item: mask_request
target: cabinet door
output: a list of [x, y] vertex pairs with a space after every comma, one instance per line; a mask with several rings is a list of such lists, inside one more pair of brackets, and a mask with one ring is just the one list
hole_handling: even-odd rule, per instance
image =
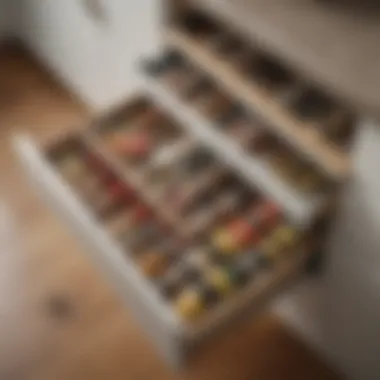
[[20, 23], [19, 34], [26, 44], [53, 73], [75, 94], [96, 111], [104, 109], [122, 101], [127, 95], [135, 91], [138, 84], [138, 79], [134, 70], [136, 60], [143, 54], [155, 51], [158, 47], [158, 27], [160, 3], [155, 0], [131, 0], [127, 1], [117, 0], [60, 0], [56, 1], [42, 0], [21, 0], [20, 11]]

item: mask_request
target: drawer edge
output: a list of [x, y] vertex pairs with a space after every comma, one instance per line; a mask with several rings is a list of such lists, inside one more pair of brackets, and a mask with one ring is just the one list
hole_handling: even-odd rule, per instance
[[55, 170], [48, 162], [30, 137], [24, 135], [14, 136], [12, 142], [14, 150], [31, 182], [44, 202], [48, 204], [61, 218], [79, 240], [83, 242], [85, 246], [89, 248], [86, 252], [99, 268], [104, 271], [122, 296], [133, 310], [138, 319], [143, 321], [144, 326], [149, 332], [149, 324], [154, 321], [149, 316], [153, 317], [157, 326], [157, 319], [161, 327], [168, 332], [180, 335], [182, 327], [174, 312], [154, 294], [154, 290], [135, 268], [133, 262], [128, 263], [128, 258], [95, 219]]

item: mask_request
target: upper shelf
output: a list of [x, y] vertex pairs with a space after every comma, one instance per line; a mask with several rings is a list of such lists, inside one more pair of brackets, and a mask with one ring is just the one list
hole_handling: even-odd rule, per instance
[[195, 63], [229, 92], [233, 96], [254, 111], [270, 124], [266, 125], [279, 137], [285, 141], [334, 180], [340, 181], [346, 178], [349, 172], [350, 164], [347, 154], [341, 149], [323, 139], [317, 134], [313, 133], [305, 127], [304, 123], [295, 118], [274, 99], [254, 83], [246, 81], [243, 76], [233, 69], [228, 63], [221, 60], [186, 34], [177, 29], [168, 29], [165, 34], [165, 39], [168, 44], [187, 55]]
[[236, 29], [247, 35], [267, 49], [280, 56], [312, 79], [327, 87], [330, 91], [366, 112], [380, 116], [380, 56], [378, 46], [380, 35], [379, 9], [368, 9], [360, 2], [341, 2], [306, 0], [285, 0], [278, 2], [259, 0], [188, 0], [188, 2], [228, 23]]
[[199, 140], [213, 151], [219, 159], [244, 177], [250, 183], [283, 207], [290, 220], [302, 229], [308, 227], [318, 213], [328, 204], [322, 195], [302, 193], [275, 174], [269, 163], [259, 156], [252, 153], [248, 153], [235, 141], [220, 131], [215, 123], [209, 120], [198, 111], [176, 96], [158, 80], [144, 73], [141, 79], [146, 93], [150, 95], [152, 99], [179, 121], [180, 125], [188, 131], [190, 135]]

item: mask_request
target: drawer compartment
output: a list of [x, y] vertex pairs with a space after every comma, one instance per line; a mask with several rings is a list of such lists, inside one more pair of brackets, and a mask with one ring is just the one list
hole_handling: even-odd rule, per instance
[[345, 179], [349, 173], [348, 148], [354, 134], [355, 119], [349, 110], [333, 99], [308, 84], [297, 74], [293, 72], [246, 39], [233, 31], [226, 25], [200, 12], [185, 8], [183, 13], [179, 12], [167, 28], [164, 37], [167, 45], [180, 51], [198, 67], [213, 78], [219, 85], [267, 122], [267, 128], [286, 142], [306, 159], [313, 163], [333, 179], [339, 182]]
[[91, 125], [82, 133], [75, 133], [39, 147], [31, 139], [22, 136], [15, 139], [15, 148], [29, 178], [45, 201], [61, 216], [79, 239], [86, 243], [89, 255], [114, 285], [166, 359], [175, 366], [182, 364], [190, 352], [204, 340], [245, 315], [251, 310], [260, 309], [302, 273], [311, 248], [309, 231], [298, 231], [290, 222], [279, 206], [246, 185], [215, 157], [187, 135], [179, 125], [147, 100], [140, 99], [130, 103], [127, 107]]
[[219, 159], [239, 174], [254, 187], [258, 188], [282, 206], [291, 220], [300, 226], [308, 226], [328, 203], [329, 196], [336, 186], [314, 166], [304, 162], [280, 140], [269, 132], [266, 124], [246, 109], [242, 103], [225, 91], [210, 77], [192, 65], [191, 61], [176, 50], [170, 50], [157, 60], [145, 60], [143, 67], [143, 83], [145, 91], [156, 103], [175, 117], [188, 133], [214, 152]]

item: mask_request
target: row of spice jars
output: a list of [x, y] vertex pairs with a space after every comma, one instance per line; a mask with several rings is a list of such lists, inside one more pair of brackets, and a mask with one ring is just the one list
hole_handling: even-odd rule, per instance
[[189, 105], [195, 109], [221, 132], [237, 143], [256, 159], [265, 160], [274, 171], [285, 181], [302, 192], [311, 193], [323, 193], [329, 189], [329, 182], [312, 165], [300, 159], [274, 137], [270, 135], [262, 122], [238, 103], [228, 96], [214, 83], [208, 79], [200, 72], [187, 64], [181, 56], [176, 53], [171, 52], [159, 61], [151, 62], [148, 68], [164, 85], [169, 87], [177, 96], [183, 98]]
[[[286, 223], [277, 206], [253, 193], [249, 195], [243, 185], [239, 193], [242, 202], [232, 207], [220, 218], [215, 218], [205, 231], [201, 239], [191, 243], [183, 241], [160, 218], [156, 213], [144, 204], [132, 189], [114, 175], [101, 158], [77, 142], [63, 152], [55, 162], [60, 172], [87, 204], [93, 208], [102, 220], [107, 229], [134, 259], [144, 275], [151, 280], [156, 287], [182, 317], [188, 320], [197, 318], [245, 286], [263, 271], [270, 270], [284, 255], [289, 250], [294, 248], [299, 238], [298, 232]], [[216, 191], [215, 198], [221, 197]], [[189, 209], [195, 206], [189, 203]]]
[[184, 32], [198, 44], [214, 55], [217, 60], [227, 63], [232, 69], [240, 74], [245, 82], [258, 86], [269, 96], [277, 102], [294, 117], [300, 120], [311, 134], [317, 132], [319, 136], [340, 146], [346, 147], [351, 144], [354, 131], [354, 121], [351, 112], [341, 104], [313, 86], [302, 81], [300, 77], [258, 47], [254, 47], [243, 38], [214, 20], [209, 16], [197, 11], [187, 11], [177, 21], [177, 28]]

